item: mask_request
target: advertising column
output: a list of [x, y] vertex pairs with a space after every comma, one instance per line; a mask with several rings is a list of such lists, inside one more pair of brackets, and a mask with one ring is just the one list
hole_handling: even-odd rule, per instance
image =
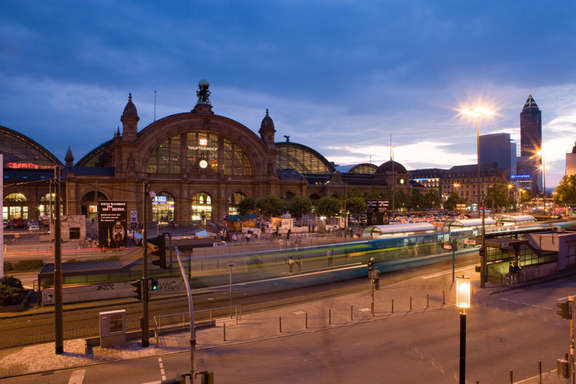
[[127, 224], [127, 203], [124, 201], [100, 201], [98, 204], [98, 227], [99, 247], [113, 248], [126, 246]]

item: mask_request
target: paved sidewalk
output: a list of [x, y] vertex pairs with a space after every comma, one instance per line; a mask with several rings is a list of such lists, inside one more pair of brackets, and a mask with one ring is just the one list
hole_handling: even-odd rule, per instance
[[[246, 314], [242, 314], [240, 309], [237, 316], [216, 319], [216, 327], [197, 331], [198, 350], [205, 350], [221, 346], [260, 341], [302, 334], [309, 332], [320, 332], [329, 328], [353, 326], [355, 324], [396, 316], [402, 316], [429, 311], [455, 310], [451, 304], [454, 300], [449, 284], [445, 287], [423, 279], [424, 291], [422, 285], [413, 286], [404, 282], [383, 287], [376, 293], [374, 317], [371, 313], [369, 282], [366, 282], [366, 291]], [[93, 348], [93, 355], [85, 355], [85, 339], [66, 340], [64, 346], [65, 354], [58, 356], [54, 354], [54, 343], [48, 343], [18, 348], [0, 350], [0, 378], [39, 372], [92, 365], [113, 361], [189, 351], [188, 332], [179, 332], [150, 339], [151, 347], [141, 348], [138, 341], [129, 342], [123, 348]]]

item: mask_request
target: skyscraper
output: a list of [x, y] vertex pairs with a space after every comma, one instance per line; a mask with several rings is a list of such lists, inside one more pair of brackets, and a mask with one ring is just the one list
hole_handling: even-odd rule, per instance
[[542, 127], [541, 112], [532, 95], [529, 95], [520, 114], [521, 153], [518, 164], [519, 173], [529, 174], [531, 181], [531, 188], [534, 193], [542, 192], [542, 172], [540, 168], [542, 164], [541, 152], [542, 146]]
[[[479, 138], [481, 169], [488, 169], [493, 167], [495, 163], [500, 171], [504, 171], [507, 178], [516, 173], [516, 163], [515, 159], [516, 153], [514, 145], [510, 139], [510, 134], [506, 133], [498, 133], [494, 134], [481, 135]], [[512, 154], [512, 149], [514, 149], [514, 153]]]

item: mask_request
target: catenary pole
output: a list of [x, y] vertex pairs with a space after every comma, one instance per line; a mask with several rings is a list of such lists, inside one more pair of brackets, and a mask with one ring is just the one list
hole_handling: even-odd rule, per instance
[[142, 347], [149, 347], [149, 302], [148, 279], [148, 261], [147, 238], [148, 216], [148, 204], [147, 204], [149, 197], [149, 184], [145, 183], [143, 185], [143, 217], [142, 240], [143, 251], [142, 272], [142, 277], [141, 286], [142, 292], [143, 314], [141, 327], [142, 337], [142, 342], [141, 340]]
[[62, 279], [61, 240], [61, 229], [60, 206], [61, 193], [60, 168], [56, 166], [54, 169], [55, 205], [54, 241], [54, 254], [55, 258], [54, 265], [54, 272], [55, 324], [55, 354], [63, 354], [63, 317], [62, 294]]

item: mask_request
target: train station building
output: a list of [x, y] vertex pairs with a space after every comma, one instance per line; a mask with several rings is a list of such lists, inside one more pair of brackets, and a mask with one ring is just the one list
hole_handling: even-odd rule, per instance
[[197, 92], [198, 102], [190, 112], [179, 113], [162, 118], [141, 129], [136, 104], [130, 94], [120, 118], [122, 125], [111, 140], [99, 145], [76, 162], [70, 148], [63, 164], [45, 148], [31, 139], [9, 128], [0, 127], [3, 138], [0, 150], [4, 155], [4, 220], [40, 220], [50, 214], [47, 203], [53, 200], [52, 181], [54, 166], [63, 168], [62, 209], [64, 214], [97, 217], [97, 202], [103, 200], [126, 201], [131, 217], [140, 222], [143, 215], [144, 187], [149, 184], [151, 202], [149, 212], [152, 222], [161, 224], [174, 223], [185, 225], [198, 223], [205, 219], [220, 222], [228, 215], [237, 213], [237, 204], [245, 197], [259, 198], [268, 195], [289, 199], [295, 196], [308, 196], [313, 200], [326, 196], [346, 197], [352, 188], [365, 195], [422, 188], [418, 183], [412, 182], [405, 167], [391, 159], [381, 165], [361, 164], [344, 173], [337, 172], [334, 165], [317, 151], [305, 145], [289, 141], [279, 142], [275, 140], [276, 128], [267, 109], [257, 133], [231, 118], [215, 114], [211, 105], [209, 83], [201, 81]]

